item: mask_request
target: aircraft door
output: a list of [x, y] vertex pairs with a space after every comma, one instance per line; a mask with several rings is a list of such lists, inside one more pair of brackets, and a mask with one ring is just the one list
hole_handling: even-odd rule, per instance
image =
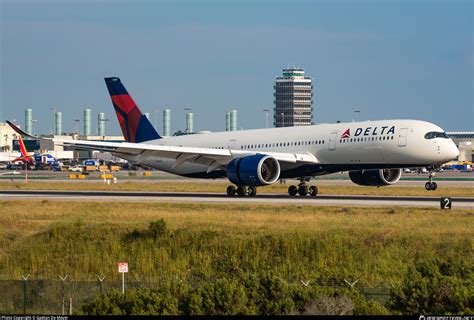
[[408, 128], [401, 128], [399, 132], [398, 142], [398, 146], [401, 147], [406, 147], [407, 143], [407, 136]]
[[338, 132], [339, 131], [335, 131], [330, 134], [328, 148], [331, 152], [332, 151], [336, 150], [336, 143]]
[[227, 148], [231, 150], [231, 149], [235, 149], [236, 145], [236, 139], [232, 139], [230, 140], [229, 141], [227, 147]]

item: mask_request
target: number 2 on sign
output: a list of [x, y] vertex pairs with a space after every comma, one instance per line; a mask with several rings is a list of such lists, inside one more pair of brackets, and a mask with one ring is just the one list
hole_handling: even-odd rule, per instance
[[451, 198], [447, 197], [442, 197], [440, 203], [442, 211], [443, 210], [450, 210], [452, 206], [452, 203]]

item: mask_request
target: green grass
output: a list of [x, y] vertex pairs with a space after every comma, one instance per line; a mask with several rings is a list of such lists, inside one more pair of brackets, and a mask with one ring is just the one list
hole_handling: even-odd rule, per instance
[[[471, 210], [458, 209], [447, 212], [429, 208], [354, 208], [294, 206], [177, 204], [149, 203], [88, 203], [32, 200], [34, 201], [0, 201], [0, 276], [4, 279], [20, 279], [21, 275], [29, 273], [32, 279], [57, 279], [59, 274], [68, 274], [70, 280], [94, 280], [97, 274], [106, 276], [108, 280], [119, 280], [117, 261], [128, 261], [130, 270], [129, 278], [153, 281], [173, 278], [200, 281], [241, 273], [248, 274], [264, 270], [274, 272], [291, 281], [303, 279], [319, 279], [323, 281], [331, 279], [360, 279], [360, 285], [372, 287], [397, 285], [416, 261], [431, 259], [435, 257], [455, 263], [473, 262], [474, 216]], [[167, 224], [167, 233], [155, 239], [147, 230], [150, 222], [163, 218]]]

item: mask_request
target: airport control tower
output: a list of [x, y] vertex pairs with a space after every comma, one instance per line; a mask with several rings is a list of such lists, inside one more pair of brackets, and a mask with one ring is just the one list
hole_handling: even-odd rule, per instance
[[274, 89], [275, 89], [274, 98], [275, 96], [274, 105], [275, 103], [274, 114], [274, 127], [312, 125], [312, 91], [313, 87], [311, 78], [304, 75], [304, 70], [299, 68], [289, 68], [287, 69], [283, 69], [283, 75], [276, 78]]

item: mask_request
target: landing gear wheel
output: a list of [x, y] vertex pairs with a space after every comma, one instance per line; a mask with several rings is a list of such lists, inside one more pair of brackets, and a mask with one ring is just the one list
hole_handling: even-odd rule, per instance
[[235, 196], [236, 192], [236, 188], [233, 186], [228, 186], [226, 192], [227, 192], [227, 196], [231, 197]]
[[429, 176], [429, 180], [425, 185], [425, 189], [429, 191], [433, 190], [433, 191], [437, 189], [437, 183], [432, 181], [432, 180], [435, 175], [434, 171], [433, 173], [433, 168], [430, 168]]
[[257, 193], [257, 188], [254, 186], [249, 186], [248, 189], [248, 196], [255, 196]]
[[308, 187], [304, 185], [302, 185], [298, 187], [298, 194], [301, 196], [306, 196], [308, 193]]
[[288, 194], [291, 196], [296, 196], [296, 195], [298, 192], [298, 188], [296, 186], [292, 185], [290, 186], [289, 186], [288, 190]]
[[317, 196], [318, 192], [318, 190], [317, 186], [310, 186], [309, 189], [309, 195], [313, 197]]
[[433, 191], [437, 189], [437, 187], [438, 187], [436, 182], [427, 182], [425, 185], [425, 189], [429, 191]]
[[247, 187], [243, 186], [239, 186], [237, 189], [237, 192], [238, 196], [243, 197], [247, 195]]

